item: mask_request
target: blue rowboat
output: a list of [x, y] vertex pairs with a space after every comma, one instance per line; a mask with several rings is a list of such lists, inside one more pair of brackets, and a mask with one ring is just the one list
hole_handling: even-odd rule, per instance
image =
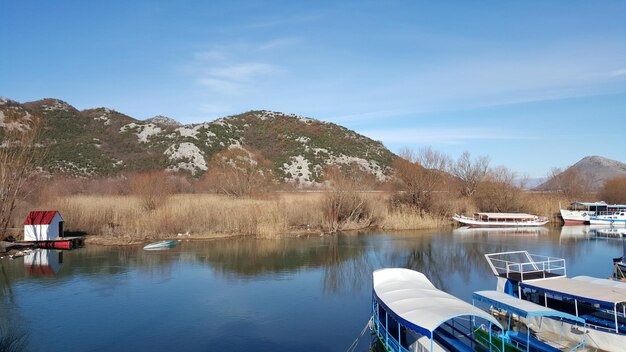
[[164, 240], [162, 241], [154, 242], [147, 245], [142, 248], [145, 250], [163, 250], [173, 248], [178, 244], [178, 240]]

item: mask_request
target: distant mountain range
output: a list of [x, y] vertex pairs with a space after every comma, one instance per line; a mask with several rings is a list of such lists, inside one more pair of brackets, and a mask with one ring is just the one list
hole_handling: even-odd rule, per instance
[[380, 143], [341, 126], [310, 118], [269, 111], [252, 111], [199, 124], [183, 125], [168, 117], [158, 116], [142, 121], [108, 108], [96, 108], [79, 111], [68, 103], [57, 99], [45, 99], [24, 104], [0, 97], [0, 127], [16, 128], [33, 116], [41, 116], [43, 123], [43, 133], [39, 142], [48, 148], [47, 158], [42, 166], [44, 171], [84, 177], [116, 175], [121, 172], [155, 169], [179, 170], [198, 176], [206, 171], [213, 155], [224, 150], [245, 146], [260, 152], [265, 158], [271, 161], [274, 176], [277, 180], [295, 182], [305, 186], [322, 181], [324, 167], [331, 165], [355, 165], [380, 180], [386, 179], [391, 173], [391, 166], [395, 155]]
[[[576, 174], [588, 180], [591, 190], [596, 191], [600, 190], [603, 186], [605, 181], [617, 177], [626, 177], [626, 164], [622, 162], [599, 156], [587, 156], [582, 159], [562, 172], [564, 174]], [[555, 190], [556, 185], [553, 184], [552, 180], [548, 180], [535, 188], [537, 190], [546, 190], [550, 191]]]

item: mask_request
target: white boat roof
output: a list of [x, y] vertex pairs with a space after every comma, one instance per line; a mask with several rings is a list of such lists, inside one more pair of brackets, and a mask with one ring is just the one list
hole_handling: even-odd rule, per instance
[[579, 205], [587, 207], [596, 206], [607, 206], [608, 204], [602, 201], [598, 202], [574, 202], [570, 204], [574, 206], [576, 205]]
[[616, 304], [626, 302], [626, 288], [618, 287], [613, 287], [609, 290], [607, 285], [600, 284], [583, 279], [555, 278], [556, 279], [541, 280], [519, 283], [524, 287], [535, 288], [552, 293], [565, 295], [584, 300], [590, 302], [613, 306]]
[[606, 279], [598, 278], [587, 276], [577, 276], [572, 278], [572, 279], [592, 283], [599, 285], [606, 286], [606, 287], [622, 289], [626, 290], [626, 282], [622, 282], [610, 279]]
[[473, 292], [473, 298], [505, 310], [523, 317], [535, 316], [556, 317], [578, 322], [585, 325], [585, 320], [579, 317], [536, 304], [532, 302], [520, 299], [502, 292], [491, 290]]
[[510, 219], [513, 218], [518, 219], [535, 218], [538, 216], [529, 214], [521, 213], [491, 213], [479, 212], [475, 214], [477, 214], [483, 216], [487, 216], [490, 218], [506, 218]]
[[380, 302], [386, 307], [388, 312], [394, 315], [404, 325], [431, 338], [434, 330], [446, 321], [462, 316], [477, 316], [489, 321], [502, 329], [502, 327], [495, 318], [486, 312], [472, 305], [438, 289], [420, 272], [402, 268], [389, 268], [373, 271], [373, 289]]

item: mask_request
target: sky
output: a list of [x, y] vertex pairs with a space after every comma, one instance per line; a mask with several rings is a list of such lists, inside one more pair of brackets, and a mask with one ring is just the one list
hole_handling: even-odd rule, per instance
[[490, 157], [492, 166], [503, 165], [527, 177], [544, 177], [552, 167], [567, 167], [587, 155], [600, 155], [626, 163], [626, 1], [190, 1], [60, 1], [0, 0], [0, 96], [23, 102], [49, 97], [61, 99], [80, 109], [106, 106], [141, 120], [162, 114], [184, 123], [198, 123], [251, 110], [262, 109], [293, 113], [343, 125], [382, 142], [393, 151], [430, 146], [455, 158], [465, 151]]

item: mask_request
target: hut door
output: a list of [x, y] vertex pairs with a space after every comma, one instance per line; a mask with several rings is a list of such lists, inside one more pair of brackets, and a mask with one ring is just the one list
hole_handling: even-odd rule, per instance
[[59, 224], [59, 237], [64, 237], [64, 231], [63, 227], [64, 225], [64, 221], [60, 221]]

